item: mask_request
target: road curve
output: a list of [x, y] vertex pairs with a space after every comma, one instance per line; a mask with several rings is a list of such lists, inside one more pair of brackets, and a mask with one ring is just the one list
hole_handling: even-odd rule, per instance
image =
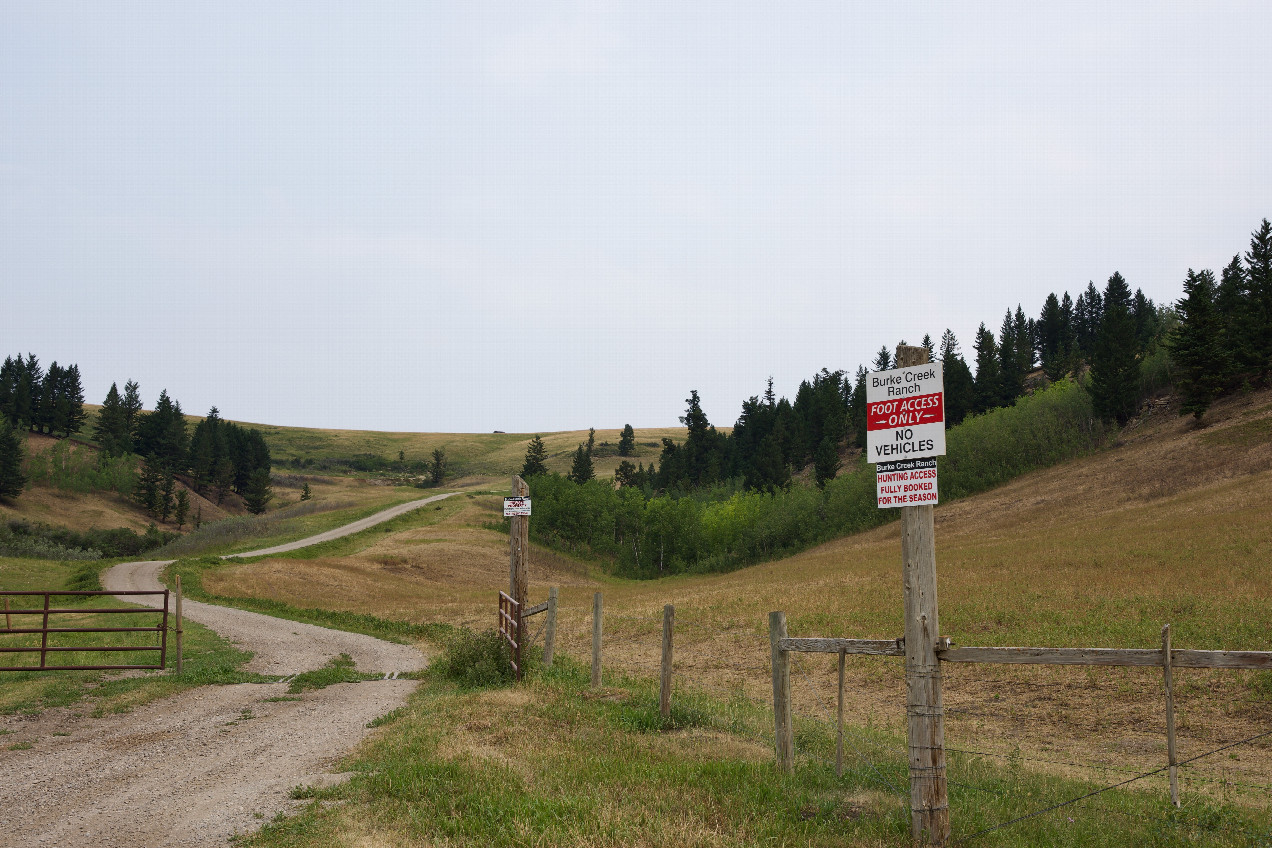
[[[284, 683], [200, 687], [125, 713], [86, 720], [72, 709], [52, 709], [39, 716], [0, 716], [8, 749], [0, 751], [0, 769], [12, 779], [0, 780], [0, 848], [42, 846], [65, 848], [132, 848], [139, 846], [224, 846], [232, 835], [251, 831], [278, 813], [295, 807], [288, 794], [295, 785], [331, 783], [330, 766], [367, 734], [367, 723], [404, 704], [417, 683], [411, 679], [384, 679], [288, 695]], [[363, 636], [197, 602], [185, 602], [184, 613], [255, 654], [247, 669], [282, 676], [320, 667], [339, 653], [350, 653], [360, 670], [390, 673], [422, 668], [426, 660], [419, 650]], [[357, 532], [447, 496], [439, 495], [395, 507], [333, 531], [248, 554], [261, 555], [291, 550]], [[102, 577], [107, 590], [161, 589], [158, 575], [167, 562], [138, 562], [116, 565]]]

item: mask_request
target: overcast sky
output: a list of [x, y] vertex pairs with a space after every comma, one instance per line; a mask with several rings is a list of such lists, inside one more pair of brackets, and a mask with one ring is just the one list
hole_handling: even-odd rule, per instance
[[854, 371], [882, 346], [954, 329], [967, 355], [980, 321], [996, 330], [1008, 306], [1036, 316], [1047, 292], [1077, 291], [1118, 271], [1159, 304], [1177, 299], [1188, 267], [1220, 269], [1272, 211], [1272, 3], [1200, 3], [603, 3], [35, 3], [0, 1], [0, 351], [80, 364], [88, 401], [100, 403], [112, 381], [138, 380], [148, 408], [164, 387], [190, 412], [275, 424], [386, 430], [519, 432], [674, 425], [694, 388], [713, 423], [728, 426], [770, 375], [785, 396], [822, 367]]

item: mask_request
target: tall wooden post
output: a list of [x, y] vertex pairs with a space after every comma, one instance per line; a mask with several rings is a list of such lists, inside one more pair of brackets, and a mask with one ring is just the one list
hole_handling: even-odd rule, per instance
[[[528, 554], [529, 550], [528, 533], [529, 516], [511, 516], [510, 521], [510, 596], [518, 603], [518, 614], [528, 606]], [[529, 497], [529, 487], [520, 476], [514, 476], [512, 483], [512, 496], [517, 497]], [[517, 639], [521, 642], [520, 621], [518, 621]]]
[[664, 606], [662, 641], [660, 687], [660, 716], [665, 722], [670, 716], [672, 677], [672, 664], [674, 616], [674, 606], [669, 604]]
[[794, 771], [794, 745], [790, 683], [790, 653], [780, 648], [780, 641], [787, 638], [787, 626], [785, 612], [773, 611], [769, 615], [775, 722], [775, 744], [778, 769], [788, 774]]
[[554, 586], [549, 588], [549, 594], [543, 659], [544, 667], [549, 669], [552, 665], [555, 639], [558, 598], [558, 588]]
[[602, 593], [596, 592], [594, 596], [592, 640], [592, 654], [591, 685], [594, 689], [601, 686], [601, 652], [603, 609]]
[[[943, 702], [940, 665], [935, 650], [939, 633], [933, 505], [901, 507], [907, 700], [907, 725], [911, 795], [911, 832], [913, 838], [933, 846], [945, 846], [949, 841], [950, 827], [943, 729]], [[926, 364], [930, 358], [924, 347], [897, 345], [895, 365], [899, 368]]]
[[181, 674], [183, 670], [183, 597], [180, 573], [175, 578], [175, 588], [176, 592], [175, 605], [175, 640], [176, 662], [176, 673]]
[[1170, 790], [1172, 803], [1175, 807], [1180, 808], [1178, 780], [1178, 765], [1175, 732], [1175, 714], [1174, 705], [1170, 624], [1165, 624], [1162, 631], [1163, 670], [1166, 701], [1166, 720]]

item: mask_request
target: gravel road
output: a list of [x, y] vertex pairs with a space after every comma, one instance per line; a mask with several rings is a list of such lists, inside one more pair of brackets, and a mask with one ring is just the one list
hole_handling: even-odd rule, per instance
[[[269, 701], [285, 695], [286, 683], [202, 687], [121, 715], [86, 720], [67, 709], [49, 710], [37, 717], [0, 716], [0, 728], [8, 731], [0, 757], [0, 846], [46, 846], [120, 848], [163, 846], [224, 846], [232, 835], [250, 831], [295, 804], [287, 796], [295, 785], [327, 785], [341, 776], [328, 774], [329, 766], [367, 734], [366, 723], [402, 705], [416, 685], [414, 681], [389, 679], [340, 685], [300, 695], [298, 700]], [[423, 668], [426, 659], [418, 650], [368, 637], [187, 600], [184, 615], [207, 626], [254, 654], [247, 670], [283, 676], [318, 668], [342, 652], [353, 656], [359, 670], [389, 674]], [[325, 534], [244, 555], [274, 554], [350, 534], [448, 496], [440, 495], [398, 506]], [[164, 561], [119, 564], [102, 577], [109, 591], [162, 588], [157, 578]], [[30, 742], [30, 749], [12, 750], [11, 745]]]

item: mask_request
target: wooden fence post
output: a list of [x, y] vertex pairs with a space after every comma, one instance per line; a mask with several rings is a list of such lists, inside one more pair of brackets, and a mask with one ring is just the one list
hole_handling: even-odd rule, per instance
[[594, 593], [593, 616], [591, 687], [596, 688], [601, 686], [601, 657], [602, 623], [603, 608], [602, 593], [598, 592]]
[[549, 592], [543, 661], [545, 668], [550, 668], [552, 664], [555, 638], [558, 595], [558, 587], [550, 587]]
[[[907, 699], [907, 725], [911, 795], [911, 837], [933, 846], [944, 846], [949, 842], [950, 826], [943, 730], [943, 703], [940, 664], [935, 651], [939, 631], [934, 531], [934, 507], [930, 505], [901, 507]], [[896, 366], [900, 368], [926, 364], [930, 358], [925, 348], [898, 344], [896, 351]]]
[[181, 579], [180, 574], [175, 574], [175, 640], [176, 662], [176, 673], [181, 674], [183, 670], [183, 599]]
[[1173, 690], [1170, 624], [1168, 623], [1162, 629], [1163, 670], [1166, 701], [1166, 721], [1171, 802], [1178, 809], [1181, 805], [1179, 795], [1176, 741], [1175, 736], [1175, 716]]
[[774, 611], [769, 614], [775, 723], [775, 744], [778, 768], [788, 774], [794, 771], [794, 744], [792, 720], [790, 681], [790, 653], [780, 648], [780, 641], [788, 637], [785, 612]]
[[838, 685], [837, 718], [836, 755], [836, 776], [842, 779], [843, 773], [844, 712], [844, 692], [846, 652], [841, 649], [838, 655]]
[[672, 664], [674, 613], [674, 606], [670, 604], [664, 606], [663, 619], [661, 662], [660, 697], [659, 705], [661, 718], [665, 721], [670, 718], [672, 675]]
[[[528, 605], [528, 516], [511, 516], [510, 521], [510, 596], [517, 602], [518, 611], [526, 609]], [[512, 483], [512, 496], [517, 497], [529, 497], [529, 487], [520, 476], [514, 476]], [[519, 642], [522, 634], [518, 631]]]
[[12, 630], [12, 626], [10, 612], [9, 613], [10, 607], [9, 599], [6, 595], [4, 599], [4, 603], [6, 627], [7, 630]]

